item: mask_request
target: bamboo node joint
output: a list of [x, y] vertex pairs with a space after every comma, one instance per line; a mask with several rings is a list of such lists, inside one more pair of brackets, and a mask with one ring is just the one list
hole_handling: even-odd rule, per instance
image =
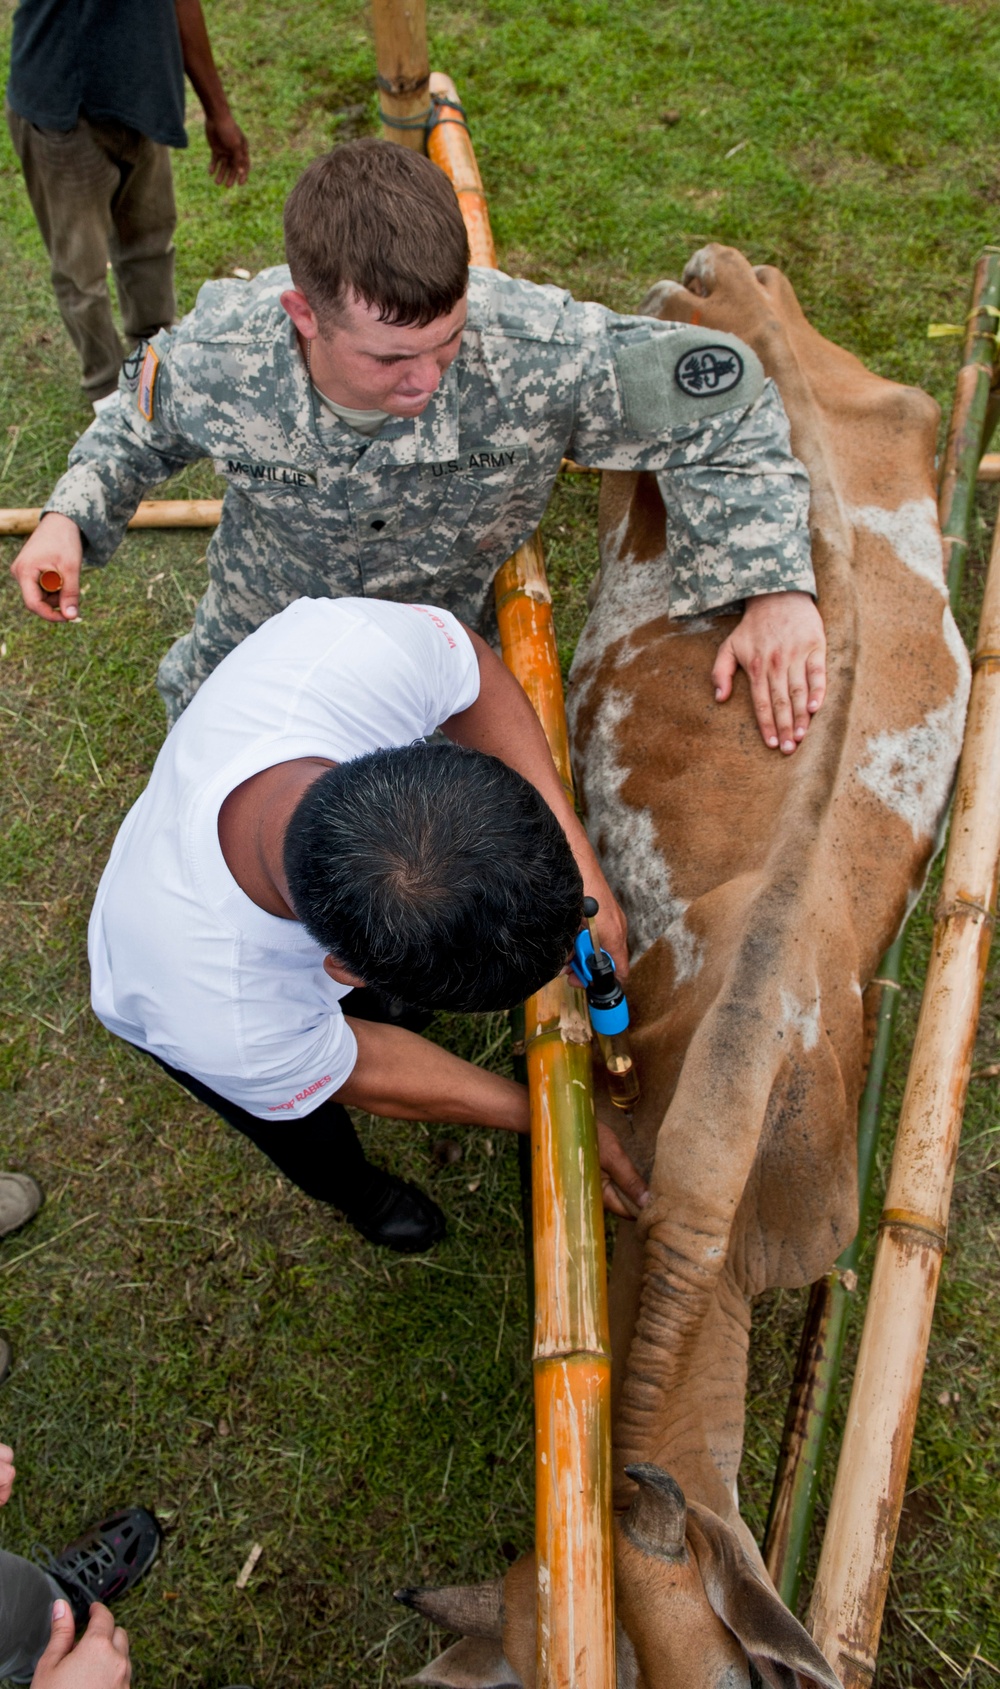
[[395, 78], [387, 78], [379, 73], [375, 76], [378, 89], [389, 95], [399, 97], [423, 92], [428, 86], [430, 74], [429, 69], [413, 77], [402, 76]]
[[919, 1233], [926, 1237], [943, 1253], [946, 1247], [947, 1239], [946, 1228], [931, 1216], [917, 1213], [905, 1209], [887, 1208], [883, 1210], [877, 1230], [895, 1229]]
[[980, 916], [992, 927], [996, 925], [996, 913], [986, 905], [972, 899], [956, 896], [949, 902], [941, 901], [935, 911], [935, 924], [962, 914], [972, 914]]
[[984, 650], [974, 654], [972, 661], [972, 669], [974, 673], [980, 669], [991, 665], [1000, 664], [1000, 651], [994, 650]]

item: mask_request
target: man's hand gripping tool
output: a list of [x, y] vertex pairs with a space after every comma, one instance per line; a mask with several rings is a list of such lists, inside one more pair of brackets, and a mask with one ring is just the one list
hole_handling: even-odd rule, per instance
[[597, 942], [592, 923], [598, 911], [598, 901], [588, 896], [584, 901], [583, 910], [587, 923], [574, 942], [573, 966], [585, 986], [591, 1023], [607, 1073], [609, 1093], [613, 1104], [624, 1112], [630, 1111], [639, 1099], [640, 1089], [630, 1045], [628, 1006], [611, 957]]

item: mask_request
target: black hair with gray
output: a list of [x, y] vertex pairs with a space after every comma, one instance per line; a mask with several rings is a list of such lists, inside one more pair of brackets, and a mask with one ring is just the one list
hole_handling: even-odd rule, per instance
[[294, 910], [313, 938], [367, 986], [417, 1007], [471, 1012], [512, 1007], [561, 971], [582, 921], [583, 882], [564, 832], [542, 797], [526, 779], [493, 756], [451, 745], [435, 743], [375, 751], [330, 768], [307, 789], [289, 820], [284, 845], [284, 865]]

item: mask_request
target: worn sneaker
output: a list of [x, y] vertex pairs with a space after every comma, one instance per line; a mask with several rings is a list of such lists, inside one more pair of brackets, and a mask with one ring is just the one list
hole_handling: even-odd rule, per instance
[[43, 1550], [36, 1551], [37, 1563], [56, 1580], [69, 1599], [78, 1628], [86, 1625], [91, 1603], [110, 1604], [130, 1589], [151, 1566], [159, 1550], [160, 1528], [154, 1516], [142, 1507], [120, 1510], [92, 1527], [54, 1558]]
[[43, 1194], [36, 1181], [26, 1174], [2, 1172], [0, 1176], [0, 1239], [16, 1231], [34, 1217], [43, 1203]]

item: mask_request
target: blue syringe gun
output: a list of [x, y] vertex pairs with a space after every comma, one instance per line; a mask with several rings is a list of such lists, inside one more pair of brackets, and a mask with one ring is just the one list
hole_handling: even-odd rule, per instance
[[588, 897], [584, 901], [584, 913], [588, 923], [577, 937], [574, 946], [574, 966], [586, 989], [591, 1024], [607, 1074], [609, 1094], [614, 1105], [624, 1112], [630, 1111], [638, 1101], [640, 1089], [630, 1045], [628, 1005], [611, 956], [596, 943], [591, 923], [598, 910], [597, 900]]

